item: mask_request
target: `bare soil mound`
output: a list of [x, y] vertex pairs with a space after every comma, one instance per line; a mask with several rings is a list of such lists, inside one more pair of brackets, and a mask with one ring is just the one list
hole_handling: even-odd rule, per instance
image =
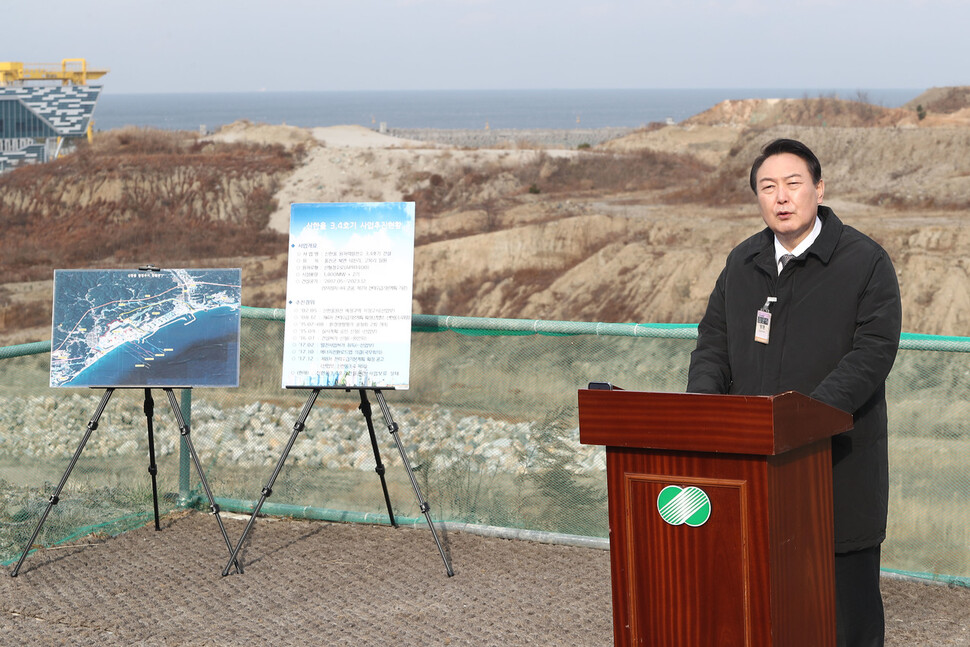
[[179, 135], [148, 131], [115, 133], [49, 164], [25, 166], [0, 177], [0, 207], [4, 234], [0, 240], [0, 282], [49, 279], [52, 267], [83, 267], [105, 262], [128, 264], [202, 260], [213, 257], [258, 255], [283, 251], [286, 243], [279, 235], [265, 230], [281, 178], [293, 171], [298, 157], [279, 146], [257, 147], [241, 144], [204, 144]]
[[914, 110], [886, 108], [860, 100], [855, 101], [829, 97], [799, 99], [764, 99], [728, 100], [684, 121], [682, 125], [737, 125], [762, 128], [779, 125], [837, 127], [881, 127], [914, 124], [919, 119]]
[[[779, 136], [804, 140], [822, 159], [827, 201], [843, 220], [883, 243], [896, 263], [904, 301], [904, 330], [958, 336], [970, 335], [970, 300], [964, 288], [970, 275], [970, 237], [965, 226], [970, 198], [970, 107], [918, 118], [914, 109], [887, 109], [864, 102], [822, 97], [814, 99], [726, 101], [678, 125], [657, 124], [583, 150], [542, 147], [466, 148], [401, 139], [359, 127], [307, 129], [238, 122], [205, 139], [193, 134], [129, 130], [100, 134], [95, 144], [52, 164], [19, 169], [0, 177], [0, 211], [5, 235], [0, 241], [0, 337], [49, 326], [49, 281], [53, 267], [123, 266], [134, 263], [207, 265], [228, 258], [244, 268], [244, 303], [276, 308], [284, 305], [288, 206], [292, 202], [414, 200], [417, 204], [414, 311], [421, 313], [594, 321], [697, 322], [729, 248], [762, 227], [747, 182], [749, 164], [764, 143]], [[960, 105], [953, 90], [925, 95], [950, 109]]]
[[970, 107], [970, 86], [951, 86], [949, 87], [936, 87], [928, 90], [904, 105], [904, 108], [916, 110], [919, 105], [929, 113], [953, 114]]

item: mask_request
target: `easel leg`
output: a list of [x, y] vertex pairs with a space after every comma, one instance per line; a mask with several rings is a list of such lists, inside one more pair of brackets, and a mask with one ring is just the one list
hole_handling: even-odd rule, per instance
[[286, 459], [292, 448], [299, 433], [304, 430], [306, 420], [321, 389], [313, 389], [310, 394], [304, 406], [298, 419], [294, 424], [290, 438], [270, 478], [265, 486], [248, 522], [235, 548], [230, 547], [231, 553], [230, 559], [221, 575], [227, 576], [233, 563], [237, 563], [237, 572], [242, 573], [242, 568], [238, 565], [237, 556], [247, 537], [264, 502], [272, 493], [272, 489]]
[[447, 575], [450, 577], [454, 575], [450, 562], [439, 539], [434, 525], [430, 515], [430, 506], [423, 498], [421, 492], [402, 443], [398, 435], [399, 428], [392, 418], [388, 407], [381, 391], [375, 390], [376, 397], [389, 431], [394, 439], [409, 477], [421, 510], [425, 517], [446, 568]]
[[67, 481], [92, 433], [98, 426], [98, 422], [114, 390], [113, 388], [107, 388], [103, 395], [95, 413], [88, 423], [86, 431], [57, 487], [49, 499], [49, 503], [15, 567], [11, 573], [11, 577], [16, 577], [27, 555], [34, 543], [53, 506], [59, 502], [59, 496]]
[[156, 531], [160, 530], [159, 510], [157, 486], [157, 467], [155, 457], [155, 452], [153, 428], [154, 401], [151, 393], [151, 389], [147, 388], [143, 390], [145, 395], [144, 402], [144, 411], [147, 422], [147, 429], [149, 448], [149, 466], [148, 471], [151, 477], [154, 509], [154, 522]]
[[[173, 413], [176, 417], [180, 432], [190, 453], [191, 458], [195, 465], [202, 485], [210, 504], [211, 509], [216, 519], [228, 549], [232, 554], [232, 547], [219, 512], [219, 507], [215, 502], [191, 439], [189, 426], [185, 424], [181, 411], [171, 388], [165, 388]], [[236, 563], [236, 571], [242, 574], [242, 567]], [[230, 564], [234, 563], [234, 557]]]
[[372, 419], [372, 409], [366, 394], [366, 390], [360, 388], [359, 392], [361, 403], [359, 408], [365, 419], [369, 433], [376, 464], [375, 471], [379, 475], [388, 512], [390, 524], [394, 527], [397, 527], [392, 508], [385, 477], [385, 468], [382, 462], [378, 446]]

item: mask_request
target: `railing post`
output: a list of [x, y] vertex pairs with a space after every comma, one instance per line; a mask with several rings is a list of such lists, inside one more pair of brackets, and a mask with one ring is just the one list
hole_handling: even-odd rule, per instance
[[[190, 456], [186, 442], [185, 437], [180, 435], [179, 442], [179, 505], [183, 507], [187, 505], [189, 501], [191, 491], [190, 480]], [[181, 395], [180, 408], [183, 420], [186, 426], [191, 426], [191, 407], [192, 393], [191, 389], [181, 389]]]

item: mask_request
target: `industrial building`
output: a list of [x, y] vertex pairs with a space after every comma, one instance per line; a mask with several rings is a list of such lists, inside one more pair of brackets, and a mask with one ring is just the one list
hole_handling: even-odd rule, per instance
[[0, 62], [0, 174], [21, 164], [44, 162], [56, 158], [73, 139], [84, 137], [91, 138], [94, 111], [103, 86], [89, 85], [88, 81], [102, 77], [108, 71], [103, 69], [88, 69], [85, 59], [64, 59], [59, 66], [54, 64], [26, 64], [18, 62]]

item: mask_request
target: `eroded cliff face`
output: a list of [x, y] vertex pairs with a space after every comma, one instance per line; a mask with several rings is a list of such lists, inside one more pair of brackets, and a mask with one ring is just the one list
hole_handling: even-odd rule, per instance
[[[697, 322], [702, 315], [712, 286], [732, 246], [764, 227], [747, 183], [749, 166], [763, 144], [778, 137], [792, 137], [807, 142], [822, 160], [827, 202], [845, 222], [874, 238], [890, 252], [899, 276], [906, 332], [970, 336], [970, 168], [970, 129], [953, 124], [915, 127], [907, 121], [901, 125], [864, 127], [829, 127], [782, 125], [766, 128], [727, 126], [669, 126], [654, 128], [600, 147], [622, 158], [650, 149], [698, 159], [692, 152], [703, 151], [710, 170], [660, 173], [670, 184], [657, 188], [624, 191], [619, 177], [612, 188], [577, 186], [557, 188], [555, 182], [538, 180], [539, 195], [508, 195], [491, 220], [499, 229], [488, 232], [484, 209], [449, 209], [427, 216], [428, 228], [454, 233], [417, 248], [415, 281], [416, 311], [444, 314], [622, 322]], [[445, 225], [459, 221], [479, 224], [476, 232]]]
[[[53, 268], [129, 266], [150, 262], [164, 266], [242, 266], [245, 305], [282, 308], [285, 302], [286, 236], [289, 202], [414, 200], [417, 204], [414, 304], [415, 313], [616, 322], [697, 322], [729, 249], [763, 227], [747, 182], [748, 166], [763, 144], [779, 136], [804, 140], [822, 159], [827, 202], [844, 221], [874, 238], [890, 252], [900, 277], [905, 331], [964, 336], [970, 334], [970, 226], [970, 128], [960, 123], [961, 108], [949, 118], [914, 120], [912, 112], [833, 104], [828, 99], [821, 105], [724, 104], [686, 124], [651, 126], [629, 136], [582, 150], [549, 149], [527, 132], [501, 148], [471, 149], [396, 139], [358, 128], [312, 129], [236, 124], [207, 142], [190, 133], [124, 132], [101, 135], [101, 141], [51, 165], [24, 168], [0, 177], [0, 275], [0, 329], [42, 339], [49, 324], [50, 279]], [[845, 114], [842, 124], [821, 126], [811, 121], [819, 114]]]
[[278, 146], [203, 143], [190, 133], [125, 130], [98, 136], [93, 145], [82, 145], [77, 151], [49, 164], [22, 167], [0, 177], [0, 334], [50, 325], [51, 280], [54, 268], [133, 267], [150, 263], [160, 266], [210, 266], [223, 258], [268, 256], [285, 252], [285, 237], [266, 227], [281, 179], [293, 171], [303, 152]]
[[299, 156], [278, 146], [260, 147], [241, 144], [201, 144], [185, 134], [152, 132], [116, 135], [48, 164], [24, 167], [0, 177], [0, 213], [4, 234], [0, 242], [0, 282], [46, 279], [52, 267], [74, 267], [113, 261], [125, 263], [161, 256], [168, 260], [188, 261], [222, 255], [231, 248], [234, 256], [285, 250], [280, 238], [265, 230], [281, 178], [292, 171]]
[[[697, 322], [703, 313], [711, 290], [731, 247], [764, 227], [755, 206], [714, 207], [699, 205], [625, 205], [622, 216], [610, 208], [612, 201], [601, 200], [589, 213], [564, 220], [441, 241], [416, 248], [415, 311], [439, 314], [611, 322]], [[890, 210], [835, 198], [826, 201], [846, 223], [868, 234], [887, 249], [896, 266], [903, 303], [903, 329], [909, 332], [965, 336], [970, 333], [970, 233], [965, 212], [944, 210]]]

